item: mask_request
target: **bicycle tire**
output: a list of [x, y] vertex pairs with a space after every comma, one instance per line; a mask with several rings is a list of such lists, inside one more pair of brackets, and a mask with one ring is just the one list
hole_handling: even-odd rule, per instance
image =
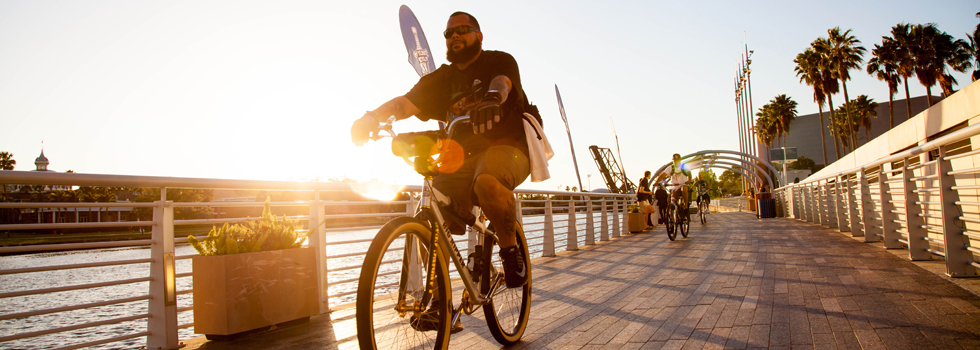
[[688, 210], [679, 210], [678, 213], [679, 230], [680, 230], [683, 237], [687, 238], [689, 233], [690, 227], [690, 215]]
[[[481, 280], [481, 293], [489, 299], [483, 306], [484, 314], [489, 329], [495, 340], [502, 345], [511, 345], [521, 340], [529, 320], [532, 286], [532, 274], [527, 243], [521, 224], [515, 222], [518, 248], [523, 254], [524, 261], [528, 276], [528, 282], [521, 288], [506, 288], [503, 281], [503, 271], [498, 258], [495, 264], [493, 257], [498, 255], [499, 247], [494, 251], [495, 244], [490, 249], [484, 248], [486, 253], [483, 257], [483, 274]], [[490, 293], [494, 283], [499, 277], [499, 283], [494, 292]]]
[[666, 228], [667, 234], [670, 241], [674, 241], [676, 238], [676, 232], [674, 224], [674, 214], [673, 205], [669, 205], [667, 211], [665, 219], [664, 217], [664, 221]]
[[[405, 288], [406, 300], [408, 304], [424, 300], [426, 265], [429, 255], [426, 250], [432, 234], [425, 222], [414, 218], [400, 217], [386, 223], [372, 241], [362, 266], [357, 289], [356, 314], [357, 336], [361, 349], [395, 348], [448, 349], [451, 318], [449, 302], [451, 298], [451, 287], [448, 268], [444, 259], [438, 259], [436, 266], [435, 291], [443, 296], [437, 305], [428, 305], [436, 310], [435, 318], [439, 321], [434, 331], [418, 331], [412, 327], [413, 318], [422, 313], [418, 311], [398, 312], [394, 307], [398, 302], [400, 289]], [[404, 249], [408, 242], [418, 249]], [[402, 240], [401, 247], [392, 245]]]
[[706, 216], [707, 214], [707, 206], [703, 201], [699, 206], [699, 213], [700, 219], [702, 224], [706, 224], [707, 220]]

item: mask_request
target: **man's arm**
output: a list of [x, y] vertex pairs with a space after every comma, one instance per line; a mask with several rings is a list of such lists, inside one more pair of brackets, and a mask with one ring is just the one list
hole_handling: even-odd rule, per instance
[[374, 114], [380, 120], [376, 120], [376, 122], [381, 123], [390, 116], [395, 116], [396, 120], [400, 120], [408, 118], [421, 112], [420, 109], [412, 103], [409, 99], [404, 96], [398, 96], [376, 108], [376, 109], [369, 112]]
[[489, 91], [497, 91], [500, 95], [501, 99], [500, 103], [502, 104], [506, 101], [509, 94], [512, 88], [512, 83], [511, 79], [504, 75], [498, 75], [490, 82], [489, 87]]

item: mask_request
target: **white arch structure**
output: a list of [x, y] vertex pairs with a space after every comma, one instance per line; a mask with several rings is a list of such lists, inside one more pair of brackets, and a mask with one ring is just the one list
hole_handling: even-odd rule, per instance
[[[780, 172], [771, 165], [758, 157], [747, 153], [724, 150], [705, 150], [682, 156], [682, 161], [688, 159], [698, 156], [703, 156], [704, 160], [701, 164], [708, 163], [718, 163], [718, 159], [736, 161], [736, 164], [725, 162], [719, 162], [722, 164], [730, 165], [734, 167], [736, 166], [744, 169], [753, 168], [764, 175], [764, 180], [768, 183], [771, 190], [777, 188], [776, 184], [760, 164], [762, 164], [776, 175]], [[653, 176], [655, 178], [673, 163], [668, 161], [656, 171]], [[756, 175], [751, 177], [740, 171], [733, 170], [746, 177], [754, 178], [762, 181], [763, 179]], [[720, 154], [727, 154], [739, 156], [744, 158], [731, 157]], [[758, 163], [745, 159], [746, 158], [758, 161]], [[696, 168], [701, 168], [704, 166], [699, 166]]]

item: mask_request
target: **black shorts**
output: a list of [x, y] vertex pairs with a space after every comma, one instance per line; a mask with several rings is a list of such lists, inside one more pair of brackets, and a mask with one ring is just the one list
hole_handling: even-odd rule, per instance
[[513, 190], [527, 179], [530, 173], [530, 163], [528, 158], [519, 148], [508, 145], [495, 145], [482, 152], [468, 157], [456, 172], [437, 175], [433, 180], [434, 187], [452, 199], [459, 207], [470, 211], [474, 205], [479, 205], [479, 202], [473, 191], [476, 178], [482, 174], [488, 174], [494, 177], [506, 188]]

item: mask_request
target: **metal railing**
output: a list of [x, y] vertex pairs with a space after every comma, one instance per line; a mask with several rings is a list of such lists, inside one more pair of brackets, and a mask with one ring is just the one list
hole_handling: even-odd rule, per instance
[[[406, 201], [340, 201], [335, 194], [350, 192], [349, 184], [333, 183], [261, 181], [0, 171], [0, 184], [129, 187], [160, 188], [161, 198], [152, 202], [95, 203], [2, 202], [0, 209], [26, 210], [106, 207], [143, 208], [153, 211], [149, 221], [76, 222], [48, 222], [39, 215], [38, 223], [0, 222], [0, 231], [44, 231], [85, 228], [116, 229], [150, 228], [149, 239], [105, 242], [52, 244], [0, 247], [0, 276], [7, 286], [0, 289], [0, 325], [6, 325], [0, 333], [0, 346], [72, 349], [129, 341], [146, 336], [146, 349], [172, 349], [180, 347], [180, 337], [193, 336], [193, 286], [190, 260], [197, 252], [178, 254], [177, 248], [186, 246], [188, 238], [175, 238], [175, 227], [243, 222], [246, 218], [226, 217], [207, 219], [179, 220], [174, 219], [175, 208], [210, 207], [263, 207], [263, 202], [175, 202], [166, 198], [166, 188], [209, 189], [274, 190], [306, 192], [313, 200], [271, 203], [272, 208], [307, 207], [310, 215], [292, 215], [290, 219], [307, 221], [307, 227], [313, 227], [307, 243], [316, 250], [321, 313], [352, 306], [361, 262], [373, 235], [387, 218], [412, 214], [417, 202], [418, 186], [402, 188], [414, 198]], [[615, 238], [627, 233], [627, 207], [635, 198], [631, 195], [549, 191], [517, 190], [518, 215], [524, 226], [532, 256], [555, 256], [557, 252]], [[75, 250], [97, 252], [126, 249], [126, 253], [137, 252], [142, 256], [114, 260], [80, 261], [33, 266], [10, 267], [2, 262], [13, 254], [36, 254], [40, 252]], [[328, 214], [331, 207], [389, 207], [393, 205], [404, 206], [404, 211]], [[327, 228], [316, 223], [368, 218], [377, 221], [378, 225], [337, 225]], [[468, 237], [457, 237], [460, 249], [468, 251], [476, 238], [472, 231]], [[121, 324], [127, 325], [114, 330], [91, 331], [86, 337], [78, 336], [82, 330]], [[46, 318], [51, 327], [30, 327], [37, 318]], [[46, 344], [44, 336], [60, 335], [57, 344]], [[28, 309], [12, 309], [1, 305], [33, 305]], [[82, 275], [93, 278], [58, 278]], [[86, 317], [78, 317], [76, 313], [91, 313]], [[114, 306], [111, 312], [97, 311]]]
[[973, 150], [970, 138], [980, 134], [980, 124], [974, 124], [917, 146], [840, 173], [820, 178], [808, 178], [804, 182], [783, 187], [774, 191], [779, 212], [784, 216], [819, 224], [861, 238], [866, 242], [879, 242], [884, 249], [906, 249], [910, 260], [945, 259], [946, 274], [953, 277], [977, 276], [977, 269], [980, 265], [974, 254], [980, 252], [980, 187], [977, 181], [980, 168], [975, 166], [980, 150]]

